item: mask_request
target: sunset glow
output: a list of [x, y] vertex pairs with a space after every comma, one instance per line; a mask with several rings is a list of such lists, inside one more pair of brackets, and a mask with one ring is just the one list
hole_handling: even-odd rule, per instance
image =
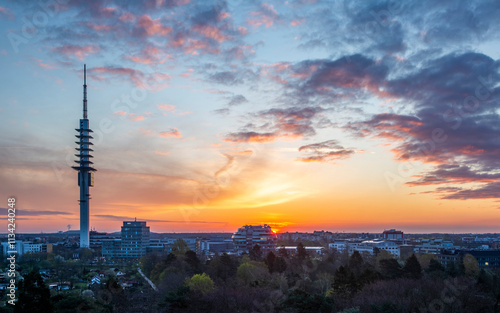
[[[53, 232], [79, 228], [79, 192], [76, 173], [72, 168], [75, 159], [75, 129], [82, 114], [82, 64], [87, 63], [89, 120], [94, 139], [95, 188], [91, 188], [90, 225], [98, 231], [118, 231], [124, 220], [146, 220], [152, 232], [233, 232], [243, 225], [269, 224], [275, 233], [318, 230], [379, 232], [393, 227], [407, 232], [498, 232], [500, 189], [500, 51], [498, 14], [500, 6], [492, 4], [486, 9], [480, 2], [456, 6], [456, 21], [442, 18], [446, 9], [435, 3], [401, 4], [396, 8], [345, 1], [226, 2], [184, 1], [97, 1], [90, 5], [83, 1], [68, 1], [43, 9], [36, 3], [9, 1], [0, 5], [0, 29], [5, 38], [0, 43], [1, 84], [0, 115], [0, 198], [3, 204], [10, 195], [18, 199], [18, 232]], [[465, 27], [459, 17], [472, 16], [477, 25]]]

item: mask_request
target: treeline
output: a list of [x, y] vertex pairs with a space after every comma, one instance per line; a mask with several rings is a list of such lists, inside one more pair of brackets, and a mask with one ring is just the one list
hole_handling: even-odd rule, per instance
[[296, 254], [290, 256], [283, 248], [276, 252], [263, 253], [257, 245], [247, 254], [239, 257], [221, 254], [203, 263], [193, 251], [178, 250], [166, 256], [151, 254], [142, 258], [140, 264], [143, 270], [159, 288], [158, 312], [371, 312], [375, 313], [382, 312], [451, 312], [456, 313], [485, 312], [499, 312], [500, 284], [498, 272], [490, 270], [480, 270], [477, 262], [473, 256], [467, 255], [460, 264], [450, 263], [444, 268], [437, 259], [430, 255], [417, 256], [413, 255], [404, 261], [395, 260], [387, 251], [381, 251], [376, 255], [361, 255], [358, 251], [352, 254], [332, 252], [322, 256], [310, 256], [300, 243]]
[[[127, 289], [122, 288], [114, 277], [107, 278], [102, 284], [59, 292], [49, 291], [36, 266], [18, 284], [19, 300], [15, 307], [10, 306], [0, 307], [0, 312], [99, 312], [104, 313], [121, 312], [252, 312], [303, 313], [308, 312], [357, 313], [414, 313], [435, 312], [450, 313], [499, 312], [500, 290], [499, 271], [480, 269], [473, 256], [467, 254], [459, 264], [450, 263], [444, 268], [433, 255], [413, 255], [404, 261], [396, 259], [386, 251], [377, 251], [376, 255], [330, 251], [322, 256], [310, 255], [300, 243], [295, 254], [290, 254], [284, 249], [264, 253], [257, 245], [247, 254], [240, 256], [221, 254], [209, 260], [202, 260], [180, 240], [169, 255], [148, 254], [138, 261], [142, 272], [150, 278], [159, 289], [155, 292], [137, 273], [137, 260], [131, 263], [127, 271], [143, 283]], [[84, 262], [78, 268], [73, 261], [64, 261], [54, 258], [51, 267], [58, 268], [58, 279], [74, 278], [75, 284], [87, 282], [89, 274]]]

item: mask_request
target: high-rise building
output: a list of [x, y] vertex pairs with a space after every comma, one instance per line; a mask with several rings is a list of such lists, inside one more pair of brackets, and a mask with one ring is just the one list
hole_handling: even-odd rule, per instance
[[257, 244], [264, 250], [270, 250], [274, 249], [276, 236], [269, 225], [265, 224], [256, 226], [246, 225], [238, 229], [238, 231], [234, 233], [232, 237], [235, 249], [241, 251], [247, 251], [253, 248], [253, 246]]
[[76, 149], [79, 153], [74, 155], [80, 159], [74, 161], [79, 165], [71, 167], [77, 171], [78, 171], [78, 184], [80, 188], [80, 247], [89, 248], [89, 206], [90, 194], [89, 187], [93, 187], [93, 172], [96, 171], [92, 166], [93, 162], [89, 161], [93, 156], [89, 153], [93, 150], [89, 147], [93, 144], [89, 140], [94, 138], [89, 134], [93, 131], [89, 127], [89, 120], [87, 114], [87, 95], [86, 72], [86, 65], [84, 65], [83, 105], [83, 119], [80, 119], [79, 128], [75, 129], [78, 133], [76, 136], [79, 140], [75, 143], [79, 145]]
[[104, 257], [111, 258], [139, 258], [145, 255], [150, 244], [150, 227], [146, 225], [146, 221], [138, 221], [124, 221], [121, 230], [121, 239], [106, 239], [102, 241], [102, 253]]
[[149, 245], [150, 241], [150, 227], [146, 225], [146, 221], [124, 221], [121, 230], [121, 251], [123, 256], [131, 258], [137, 258], [141, 257], [146, 254], [146, 249]]

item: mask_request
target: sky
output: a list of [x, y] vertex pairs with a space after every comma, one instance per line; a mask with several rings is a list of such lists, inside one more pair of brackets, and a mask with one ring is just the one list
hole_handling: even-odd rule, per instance
[[277, 231], [381, 232], [394, 227], [408, 233], [429, 232], [499, 232], [500, 206], [500, 1], [241, 1], [148, 0], [144, 1], [25, 0], [0, 2], [0, 200], [0, 212], [6, 217], [7, 197], [17, 197], [17, 232], [50, 232], [79, 229], [79, 190], [75, 165], [76, 132], [82, 113], [83, 65], [87, 63], [88, 111], [94, 146], [95, 187], [91, 188], [90, 225], [98, 231], [118, 231], [124, 220], [145, 219], [153, 232], [233, 232], [243, 225], [269, 224]]

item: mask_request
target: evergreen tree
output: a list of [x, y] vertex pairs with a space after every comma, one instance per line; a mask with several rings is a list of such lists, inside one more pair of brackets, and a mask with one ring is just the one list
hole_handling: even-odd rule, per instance
[[301, 242], [299, 242], [299, 244], [297, 246], [297, 258], [302, 260], [306, 258], [307, 258], [308, 254], [305, 248]]
[[434, 272], [440, 272], [444, 271], [444, 267], [443, 266], [439, 261], [435, 259], [431, 259], [430, 261], [428, 270], [427, 270], [429, 273]]
[[401, 277], [402, 273], [402, 269], [397, 260], [390, 258], [392, 259], [386, 259], [380, 260], [380, 266], [381, 274], [386, 278], [391, 279]]
[[286, 259], [280, 256], [278, 256], [275, 261], [274, 264], [274, 271], [281, 273], [282, 273], [286, 270], [287, 266], [287, 264]]
[[50, 301], [50, 291], [44, 283], [42, 278], [38, 271], [30, 271], [23, 279], [18, 282], [18, 291], [19, 293], [18, 300], [13, 311], [21, 313], [30, 312], [46, 313], [53, 312], [53, 307]]
[[357, 290], [357, 284], [355, 276], [353, 272], [348, 268], [341, 265], [335, 272], [334, 278], [334, 282], [332, 285], [333, 289], [337, 292], [344, 293], [348, 293]]
[[251, 260], [257, 261], [261, 260], [263, 252], [262, 251], [260, 245], [257, 244], [252, 247], [252, 248], [249, 252], [249, 256]]
[[413, 255], [411, 256], [407, 259], [403, 268], [403, 272], [405, 276], [414, 279], [420, 279], [422, 276], [422, 269], [420, 264], [415, 254], [411, 254]]
[[362, 272], [364, 265], [364, 261], [359, 251], [354, 251], [352, 255], [350, 256], [349, 261], [349, 269], [355, 273], [355, 275], [360, 275], [361, 271]]
[[266, 255], [265, 262], [268, 267], [270, 273], [274, 272], [275, 270], [276, 255], [271, 251]]

